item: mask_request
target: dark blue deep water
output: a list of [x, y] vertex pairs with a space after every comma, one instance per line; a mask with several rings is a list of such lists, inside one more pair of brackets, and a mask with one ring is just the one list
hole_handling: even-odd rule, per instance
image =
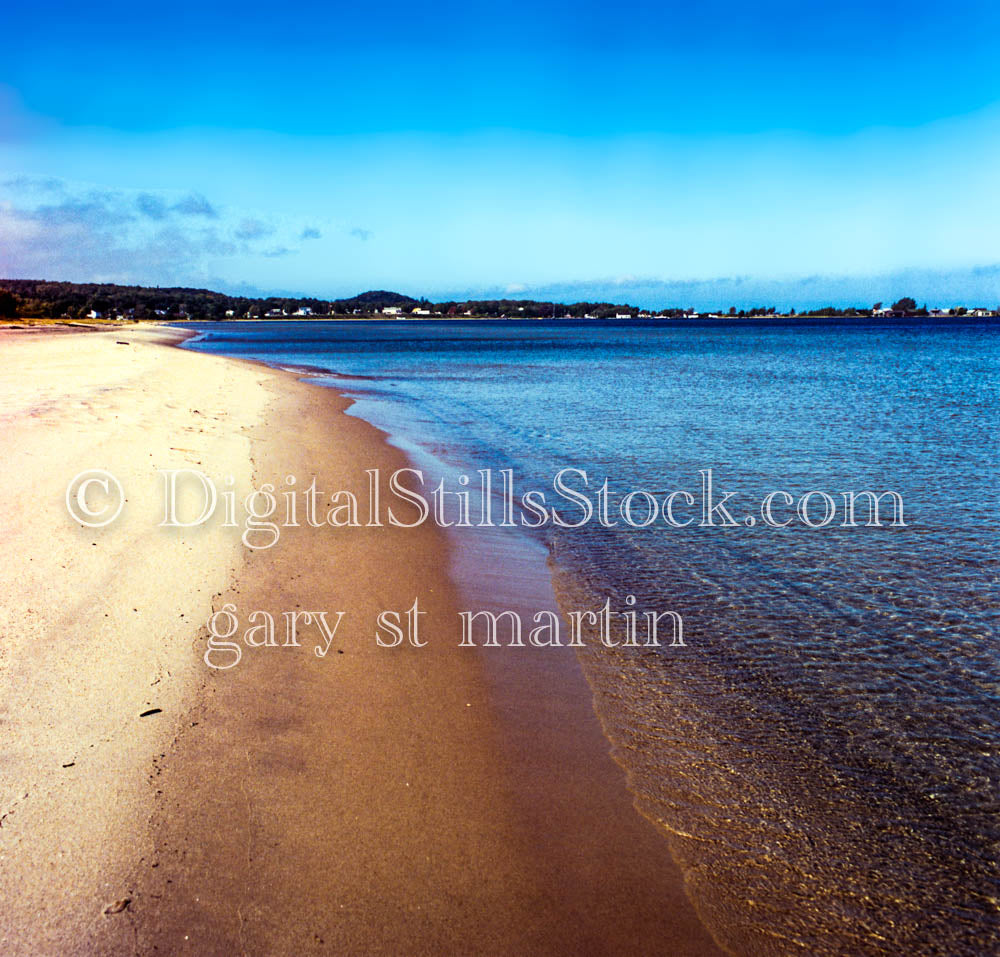
[[[684, 617], [686, 648], [588, 648], [580, 653], [597, 708], [643, 813], [661, 828], [684, 869], [692, 898], [720, 941], [737, 953], [978, 955], [1000, 951], [1000, 699], [998, 659], [997, 475], [1000, 462], [1000, 325], [990, 321], [875, 324], [640, 324], [507, 322], [235, 323], [201, 325], [196, 349], [330, 370], [329, 382], [360, 398], [359, 413], [460, 468], [514, 468], [520, 486], [545, 488], [561, 467], [586, 469], [594, 492], [607, 476], [613, 490], [701, 491], [700, 470], [711, 469], [717, 491], [734, 492], [729, 508], [740, 526], [545, 529], [557, 591], [566, 608], [587, 608], [632, 593], [638, 609], [676, 609]], [[781, 489], [797, 500], [811, 490], [829, 495], [839, 511], [827, 527], [768, 527], [759, 517], [763, 496]], [[866, 527], [867, 505], [858, 505], [858, 527], [844, 528], [843, 493], [894, 490], [903, 500], [905, 527], [893, 527], [887, 498], [881, 527]], [[796, 514], [779, 498], [772, 513], [781, 521]], [[825, 502], [817, 494], [809, 517], [821, 521]], [[679, 520], [700, 513], [678, 501]]]

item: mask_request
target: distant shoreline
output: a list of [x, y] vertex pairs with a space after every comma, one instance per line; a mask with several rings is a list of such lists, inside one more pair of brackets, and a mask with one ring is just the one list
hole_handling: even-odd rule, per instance
[[838, 307], [828, 303], [814, 308], [798, 309], [765, 304], [746, 308], [715, 303], [709, 310], [680, 305], [645, 307], [605, 301], [564, 301], [505, 298], [432, 301], [387, 290], [370, 290], [352, 297], [328, 299], [308, 296], [234, 296], [210, 290], [181, 287], [168, 288], [109, 284], [56, 282], [21, 279], [0, 279], [0, 318], [101, 320], [106, 319], [163, 322], [188, 321], [354, 319], [432, 320], [497, 319], [605, 321], [664, 321], [827, 318], [862, 319], [923, 318], [991, 318], [1000, 314], [1000, 306], [977, 303], [933, 307], [907, 296], [888, 302]]
[[952, 324], [957, 325], [981, 324], [987, 326], [1000, 321], [1000, 312], [984, 316], [834, 316], [778, 315], [750, 317], [702, 316], [695, 318], [648, 317], [627, 320], [567, 317], [516, 317], [464, 316], [460, 317], [430, 316], [343, 315], [302, 317], [298, 316], [213, 319], [187, 318], [143, 319], [0, 318], [0, 329], [23, 333], [96, 332], [169, 326], [181, 330], [195, 325], [218, 327], [228, 325], [258, 323], [268, 324], [289, 323], [402, 323], [415, 325], [480, 323], [548, 325], [557, 326], [571, 325], [600, 327], [641, 328], [675, 327], [684, 328], [716, 328], [797, 326], [803, 328], [834, 325], [857, 328], [894, 326], [902, 328], [924, 325]]

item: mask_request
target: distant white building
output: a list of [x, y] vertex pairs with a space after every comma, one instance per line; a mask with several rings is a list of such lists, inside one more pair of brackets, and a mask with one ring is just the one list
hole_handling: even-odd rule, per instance
[[268, 309], [266, 315], [271, 316], [282, 316], [287, 315], [284, 309]]
[[397, 315], [401, 313], [401, 308], [397, 306], [387, 306], [382, 309], [382, 313], [385, 315]]
[[226, 318], [227, 317], [233, 317], [235, 314], [235, 310], [231, 309], [229, 309], [225, 311]]
[[617, 319], [631, 319], [632, 315], [629, 313], [617, 313], [615, 317]]
[[292, 315], [299, 316], [312, 316], [314, 311], [309, 307], [299, 307]]
[[103, 317], [103, 312], [93, 309], [92, 309], [87, 313], [87, 318], [92, 319], [99, 319]]
[[421, 308], [413, 308], [412, 315], [427, 316], [431, 315], [431, 311], [427, 309]]
[[980, 318], [984, 317], [988, 317], [993, 314], [990, 310], [983, 308], [975, 308], [968, 310], [967, 314], [968, 316]]

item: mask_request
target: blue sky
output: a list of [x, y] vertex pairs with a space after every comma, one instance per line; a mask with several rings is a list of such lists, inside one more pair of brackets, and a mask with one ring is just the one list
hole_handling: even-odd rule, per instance
[[502, 293], [660, 302], [663, 295], [690, 295], [693, 306], [767, 295], [772, 303], [883, 298], [905, 280], [908, 290], [945, 301], [1000, 300], [996, 266], [1000, 261], [1000, 79], [992, 66], [1000, 6], [988, 2], [833, 3], [381, 4], [176, 3], [167, 7], [105, 2], [28, 4], [17, 0], [4, 11], [9, 43], [0, 66], [0, 274], [336, 295], [378, 286], [433, 296]]

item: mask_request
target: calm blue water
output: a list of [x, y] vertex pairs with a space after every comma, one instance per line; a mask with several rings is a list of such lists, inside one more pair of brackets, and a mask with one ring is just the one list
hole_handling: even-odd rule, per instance
[[[205, 324], [196, 349], [322, 368], [353, 379], [328, 380], [362, 399], [361, 413], [463, 468], [514, 468], [523, 487], [544, 487], [561, 467], [585, 468], [596, 486], [609, 477], [613, 488], [700, 492], [699, 470], [711, 468], [717, 489], [736, 493], [731, 511], [742, 522], [770, 491], [827, 492], [841, 510], [843, 491], [894, 490], [903, 497], [907, 527], [841, 528], [843, 512], [826, 528], [718, 527], [544, 530], [560, 599], [566, 608], [587, 608], [634, 593], [638, 608], [673, 609], [683, 614], [687, 649], [608, 649], [590, 645], [581, 656], [601, 716], [643, 813], [661, 828], [685, 870], [692, 897], [715, 934], [736, 953], [973, 955], [1000, 951], [1000, 690], [998, 686], [997, 475], [1000, 462], [1000, 327], [996, 322], [864, 325], [532, 323], [509, 322]], [[793, 515], [778, 501], [776, 517]]]

